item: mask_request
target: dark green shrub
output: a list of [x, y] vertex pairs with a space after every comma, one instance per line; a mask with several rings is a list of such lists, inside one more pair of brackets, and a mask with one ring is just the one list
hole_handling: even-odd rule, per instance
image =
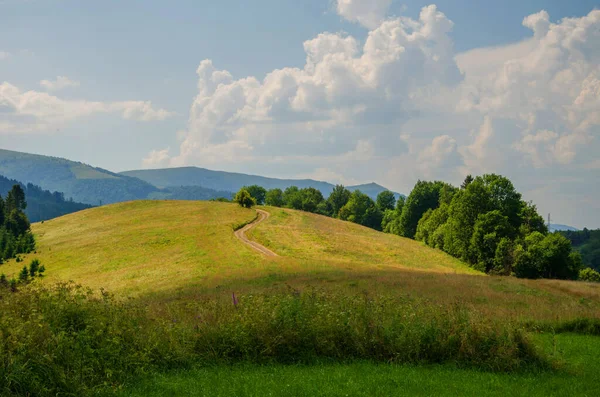
[[31, 278], [34, 278], [37, 272], [39, 271], [40, 263], [38, 259], [33, 259], [30, 264], [29, 269], [29, 274]]
[[29, 273], [27, 268], [28, 267], [24, 266], [19, 274], [19, 281], [23, 282], [27, 282], [29, 277]]

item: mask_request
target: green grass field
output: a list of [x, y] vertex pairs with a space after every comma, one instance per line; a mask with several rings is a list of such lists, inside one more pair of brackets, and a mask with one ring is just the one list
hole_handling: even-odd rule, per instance
[[391, 365], [368, 362], [359, 362], [344, 364], [327, 364], [307, 366], [286, 366], [280, 365], [258, 366], [243, 365], [237, 366], [219, 366], [157, 375], [125, 388], [118, 395], [125, 397], [147, 396], [152, 397], [181, 395], [186, 396], [407, 396], [518, 396], [600, 396], [600, 383], [597, 378], [600, 371], [600, 337], [567, 334], [555, 335], [543, 334], [536, 337], [536, 345], [563, 363], [559, 370], [512, 373], [496, 373], [455, 368], [449, 365], [419, 366]]
[[[34, 257], [46, 267], [46, 278], [33, 284], [51, 285], [60, 281], [73, 280], [97, 291], [103, 287], [120, 299], [131, 296], [149, 312], [150, 321], [183, 323], [182, 335], [167, 328], [162, 338], [194, 337], [202, 347], [207, 339], [193, 328], [197, 318], [206, 318], [207, 331], [222, 330], [224, 338], [239, 342], [239, 354], [254, 350], [264, 332], [272, 333], [261, 342], [268, 346], [280, 346], [276, 330], [284, 324], [292, 345], [296, 339], [293, 322], [316, 313], [327, 313], [327, 317], [306, 325], [306, 330], [333, 340], [344, 335], [356, 335], [355, 353], [344, 353], [348, 357], [371, 357], [360, 346], [390, 346], [402, 340], [403, 321], [417, 333], [407, 335], [427, 347], [426, 334], [418, 335], [419, 325], [402, 314], [414, 311], [421, 322], [442, 333], [446, 314], [466, 313], [469, 319], [465, 324], [460, 316], [448, 323], [461, 338], [473, 331], [485, 340], [505, 343], [494, 334], [494, 325], [505, 326], [509, 334], [543, 329], [547, 333], [573, 319], [600, 319], [600, 284], [554, 280], [528, 280], [484, 275], [440, 251], [408, 239], [381, 233], [354, 224], [294, 210], [264, 207], [272, 216], [249, 232], [249, 237], [279, 254], [278, 258], [264, 257], [235, 238], [234, 228], [255, 218], [256, 212], [229, 203], [178, 201], [138, 201], [93, 208], [32, 226], [37, 240], [37, 252], [24, 256], [24, 264], [12, 260], [0, 266], [0, 274], [14, 275]], [[600, 370], [600, 336], [561, 334], [534, 336], [535, 346], [556, 369], [519, 370], [511, 373], [488, 372], [449, 365], [390, 365], [367, 361], [336, 362], [332, 357], [323, 363], [303, 366], [277, 364], [280, 356], [272, 352], [276, 360], [265, 365], [245, 359], [234, 365], [215, 364], [179, 372], [153, 373], [121, 390], [122, 395], [397, 395], [598, 395], [598, 383], [593, 376]], [[388, 340], [384, 329], [379, 340], [369, 342], [368, 325], [351, 313], [353, 309], [367, 310], [371, 298], [388, 302], [384, 312], [397, 317], [396, 334]], [[294, 294], [315, 289], [328, 298], [350, 297], [347, 313], [341, 302], [321, 307], [305, 297], [305, 308], [296, 308]], [[262, 302], [272, 296], [273, 301], [262, 308], [244, 307], [243, 313], [231, 306], [232, 292], [243, 302]], [[367, 322], [386, 324], [386, 319], [369, 314]], [[290, 300], [278, 316], [275, 311], [280, 299]], [[506, 339], [507, 350], [515, 346], [512, 335]], [[269, 317], [256, 329], [252, 324], [265, 316]], [[343, 327], [353, 324], [347, 330], [335, 329], [337, 322]], [[179, 350], [186, 343], [171, 340]], [[447, 354], [462, 354], [458, 349]], [[475, 342], [470, 348], [481, 348]]]

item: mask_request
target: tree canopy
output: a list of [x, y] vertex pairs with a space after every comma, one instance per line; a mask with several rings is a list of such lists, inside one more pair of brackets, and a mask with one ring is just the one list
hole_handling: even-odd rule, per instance
[[15, 184], [11, 190], [9, 191], [5, 201], [0, 195], [0, 264], [5, 259], [11, 258], [18, 254], [30, 252], [34, 247], [35, 244], [33, 236], [30, 231], [30, 223], [24, 212], [27, 206], [24, 190], [19, 184]]
[[251, 195], [247, 189], [241, 188], [236, 194], [234, 200], [234, 202], [238, 203], [241, 206], [246, 208], [250, 208], [257, 204], [255, 198], [251, 196]]
[[265, 204], [266, 192], [267, 194], [266, 189], [260, 186], [256, 185], [253, 185], [249, 186], [245, 186], [241, 188], [245, 190], [246, 190], [255, 201], [257, 205], [261, 205]]

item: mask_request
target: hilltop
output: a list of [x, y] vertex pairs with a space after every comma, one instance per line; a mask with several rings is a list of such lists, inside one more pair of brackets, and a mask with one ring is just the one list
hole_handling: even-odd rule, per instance
[[[230, 203], [178, 201], [133, 201], [94, 208], [32, 225], [32, 229], [37, 239], [37, 256], [49, 269], [48, 278], [54, 280], [74, 280], [91, 286], [137, 294], [173, 290], [195, 286], [213, 286], [222, 282], [243, 279], [257, 279], [278, 273], [277, 278], [305, 272], [310, 273], [319, 269], [323, 274], [334, 272], [415, 269], [446, 273], [474, 274], [478, 273], [454, 258], [409, 239], [382, 233], [351, 223], [294, 210], [264, 207], [273, 215], [249, 234], [282, 256], [274, 259], [266, 258], [246, 246], [235, 238], [233, 229], [254, 219], [257, 212]], [[1, 271], [18, 270], [17, 263], [14, 268], [6, 267]]]

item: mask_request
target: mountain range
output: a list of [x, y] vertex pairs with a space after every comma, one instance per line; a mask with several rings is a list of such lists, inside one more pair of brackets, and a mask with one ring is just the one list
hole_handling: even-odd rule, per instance
[[[25, 153], [0, 149], [0, 175], [16, 180], [25, 185], [30, 183], [51, 191], [62, 192], [67, 199], [86, 204], [97, 205], [141, 199], [165, 199], [206, 200], [221, 197], [231, 198], [232, 194], [242, 187], [256, 184], [268, 189], [277, 188], [284, 189], [293, 185], [300, 188], [313, 187], [321, 191], [326, 198], [335, 186], [330, 183], [308, 179], [282, 179], [220, 171], [215, 171], [197, 167], [188, 167], [161, 169], [127, 171], [119, 173], [62, 158]], [[374, 199], [382, 191], [388, 189], [375, 183], [361, 185], [349, 186], [349, 190], [360, 190]], [[394, 194], [399, 197], [399, 193]]]

